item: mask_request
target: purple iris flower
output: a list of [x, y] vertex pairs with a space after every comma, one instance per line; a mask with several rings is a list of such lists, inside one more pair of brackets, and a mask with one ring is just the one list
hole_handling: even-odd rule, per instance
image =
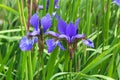
[[78, 25], [80, 21], [80, 19], [77, 19], [75, 25], [71, 22], [68, 24], [65, 22], [60, 18], [58, 20], [58, 29], [59, 33], [61, 33], [61, 35], [59, 35], [59, 38], [62, 39], [63, 39], [63, 38], [67, 40], [67, 42], [71, 44], [76, 42], [76, 41], [80, 39], [81, 40], [82, 39], [84, 44], [91, 47], [95, 47], [94, 46], [93, 42], [88, 39], [85, 39], [85, 34], [78, 34]]
[[[56, 41], [60, 42], [59, 41], [59, 40], [63, 40], [63, 39], [67, 41], [68, 46], [68, 50], [70, 54], [71, 58], [72, 58], [75, 51], [77, 47], [75, 46], [77, 46], [77, 42], [80, 40], [82, 40], [83, 43], [88, 46], [93, 47], [94, 47], [94, 45], [92, 41], [88, 39], [87, 40], [85, 34], [78, 34], [78, 25], [80, 21], [80, 19], [77, 19], [74, 25], [71, 21], [69, 24], [68, 24], [60, 18], [58, 16], [58, 32], [61, 34], [57, 34], [57, 33], [51, 31], [47, 32], [47, 34], [55, 37], [55, 39], [51, 39], [50, 39], [46, 41], [48, 47], [48, 49], [49, 47], [51, 52], [53, 50], [55, 46], [52, 45], [56, 44]], [[49, 41], [51, 40], [51, 44]], [[60, 48], [63, 50], [66, 50], [64, 49]], [[62, 44], [61, 46], [63, 47]]]
[[27, 32], [29, 33], [20, 40], [20, 45], [19, 45], [21, 50], [23, 51], [27, 51], [32, 49], [33, 45], [38, 42], [38, 36], [40, 35], [40, 31], [39, 27], [41, 23], [42, 28], [43, 26], [44, 34], [46, 32], [48, 28], [50, 28], [52, 24], [51, 17], [49, 14], [45, 14], [47, 15], [45, 16], [40, 20], [38, 15], [36, 12], [30, 19], [30, 23], [33, 27], [34, 28], [33, 32]]
[[113, 3], [116, 3], [120, 8], [120, 0], [113, 0]]
[[[57, 9], [59, 8], [58, 4], [58, 0], [54, 0], [54, 8]], [[47, 0], [46, 9], [46, 11], [48, 11], [49, 3], [50, 5], [50, 0]], [[41, 5], [40, 4], [39, 9], [43, 9], [43, 5]]]

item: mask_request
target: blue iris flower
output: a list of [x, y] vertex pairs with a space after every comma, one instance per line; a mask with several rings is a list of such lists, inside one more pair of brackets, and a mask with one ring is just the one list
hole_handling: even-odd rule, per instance
[[94, 47], [94, 45], [92, 41], [90, 39], [86, 39], [85, 34], [78, 34], [78, 25], [80, 21], [80, 19], [77, 19], [74, 25], [71, 21], [69, 24], [68, 24], [60, 18], [58, 18], [58, 32], [61, 34], [54, 33], [56, 32], [48, 31], [47, 34], [56, 37], [53, 39], [49, 39], [46, 41], [48, 48], [49, 51], [47, 52], [52, 52], [56, 45], [58, 45], [59, 46], [59, 43], [60, 45], [61, 46], [63, 47], [60, 47], [62, 50], [65, 50], [64, 47], [60, 44], [60, 42], [59, 40], [63, 39], [67, 41], [68, 45], [72, 45], [73, 49], [75, 46], [73, 45], [76, 45], [79, 40], [82, 40], [83, 43], [88, 46], [93, 47]]
[[26, 36], [23, 37], [20, 41], [19, 46], [22, 51], [26, 51], [31, 50], [34, 44], [38, 42], [38, 37], [36, 36], [40, 35], [40, 28], [39, 30], [40, 23], [43, 28], [44, 32], [44, 34], [47, 30], [47, 29], [51, 27], [52, 23], [51, 17], [50, 14], [46, 14], [46, 16], [45, 16], [40, 20], [38, 15], [36, 12], [30, 19], [30, 23], [33, 27], [34, 28], [33, 32], [28, 32]]

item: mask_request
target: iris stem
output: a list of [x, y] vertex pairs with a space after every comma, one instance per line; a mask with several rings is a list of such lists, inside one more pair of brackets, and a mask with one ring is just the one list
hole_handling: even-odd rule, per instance
[[[68, 66], [70, 57], [70, 53], [69, 55], [68, 51], [67, 49], [65, 53], [65, 57], [64, 68], [64, 72], [68, 72]], [[65, 80], [67, 80], [67, 74], [65, 77]]]
[[42, 80], [45, 80], [45, 75], [44, 64], [44, 57], [43, 52], [41, 56], [42, 68], [42, 73], [43, 77], [42, 75]]
[[33, 74], [32, 67], [31, 56], [31, 52], [28, 52], [28, 56], [27, 60], [28, 66], [28, 72], [29, 70], [28, 74], [28, 78], [29, 80], [33, 80]]
[[[72, 59], [70, 59], [70, 71], [71, 73], [72, 71]], [[70, 80], [72, 80], [72, 76], [70, 72], [70, 75]]]

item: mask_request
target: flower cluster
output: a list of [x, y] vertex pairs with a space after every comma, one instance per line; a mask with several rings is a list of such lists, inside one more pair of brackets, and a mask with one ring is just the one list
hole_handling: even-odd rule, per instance
[[[77, 45], [78, 41], [82, 40], [83, 43], [88, 46], [93, 47], [94, 47], [94, 45], [92, 41], [86, 38], [85, 34], [78, 34], [78, 26], [80, 21], [79, 17], [76, 21], [74, 25], [71, 21], [68, 25], [64, 20], [63, 20], [59, 17], [57, 17], [58, 25], [58, 32], [60, 33], [57, 33], [53, 31], [48, 31], [47, 33], [47, 31], [52, 25], [52, 20], [50, 14], [47, 13], [45, 16], [40, 19], [39, 18], [38, 13], [35, 13], [30, 19], [30, 23], [33, 27], [34, 28], [33, 32], [28, 32], [26, 36], [23, 37], [20, 41], [20, 48], [22, 51], [26, 51], [31, 50], [34, 44], [38, 42], [38, 46], [41, 46], [39, 42], [40, 40], [41, 42], [42, 33], [46, 34], [44, 35], [50, 35], [54, 37], [51, 39], [46, 40], [46, 42], [48, 49], [48, 53], [52, 52], [55, 49], [56, 45], [57, 47], [58, 45], [61, 50], [66, 50], [63, 46], [60, 41], [61, 41], [65, 40], [67, 43], [67, 48], [70, 54], [71, 59], [72, 58], [74, 54], [76, 49], [77, 49]], [[56, 8], [60, 7], [57, 5], [58, 1], [58, 0], [54, 0], [54, 7]], [[49, 0], [47, 0], [46, 10], [47, 9], [48, 9], [49, 4], [50, 4]], [[44, 41], [42, 41], [43, 43], [44, 45]]]

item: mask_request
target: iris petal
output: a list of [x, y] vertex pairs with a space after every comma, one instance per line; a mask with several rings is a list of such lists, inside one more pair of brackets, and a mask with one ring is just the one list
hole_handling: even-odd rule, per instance
[[60, 35], [52, 31], [49, 31], [44, 34], [49, 35], [50, 35], [54, 37], [58, 37]]
[[67, 26], [66, 31], [66, 35], [70, 37], [77, 35], [76, 34], [76, 29], [72, 22], [69, 22], [71, 23]]
[[58, 29], [59, 33], [63, 34], [67, 33], [66, 32], [67, 23], [60, 18], [58, 16]]
[[34, 28], [34, 30], [38, 31], [39, 29], [39, 18], [36, 12], [30, 19], [30, 23]]
[[48, 39], [46, 42], [48, 49], [48, 53], [52, 52], [54, 50], [56, 46], [54, 39]]
[[27, 51], [32, 49], [34, 43], [32, 39], [28, 39], [27, 35], [26, 37], [25, 35], [20, 41], [20, 45], [19, 46], [22, 51]]
[[76, 21], [75, 25], [76, 31], [78, 30], [78, 26], [80, 21], [79, 17]]
[[66, 35], [62, 34], [61, 36], [60, 34], [58, 38], [62, 39], [66, 39], [69, 43], [70, 41], [70, 37]]
[[65, 48], [63, 46], [60, 42], [58, 42], [58, 46], [59, 46], [61, 50], [65, 50]]
[[71, 41], [72, 43], [74, 40], [83, 39], [85, 36], [85, 34], [78, 34], [74, 36], [72, 36]]
[[44, 30], [45, 33], [47, 29], [51, 27], [52, 23], [50, 14], [46, 14], [46, 16], [44, 16], [41, 20], [41, 25], [43, 26]]
[[87, 39], [88, 40], [82, 40], [82, 42], [86, 45], [94, 48], [94, 44], [91, 40]]
[[28, 35], [32, 36], [36, 36], [36, 35], [40, 34], [40, 30], [36, 31], [35, 29], [33, 32], [29, 32]]
[[120, 0], [115, 0], [112, 2], [116, 3], [120, 8]]

